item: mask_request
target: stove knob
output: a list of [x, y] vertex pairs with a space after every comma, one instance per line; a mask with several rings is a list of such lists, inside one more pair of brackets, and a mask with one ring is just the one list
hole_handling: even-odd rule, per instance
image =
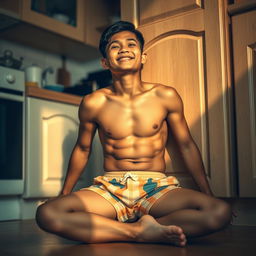
[[15, 82], [16, 80], [15, 76], [12, 74], [7, 74], [6, 77], [6, 81], [11, 84]]

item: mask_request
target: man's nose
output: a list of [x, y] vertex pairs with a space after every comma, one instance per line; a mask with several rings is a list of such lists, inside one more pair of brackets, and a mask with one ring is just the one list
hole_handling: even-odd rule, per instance
[[123, 53], [128, 52], [128, 48], [127, 50], [126, 46], [122, 46], [124, 47], [121, 47], [119, 53]]

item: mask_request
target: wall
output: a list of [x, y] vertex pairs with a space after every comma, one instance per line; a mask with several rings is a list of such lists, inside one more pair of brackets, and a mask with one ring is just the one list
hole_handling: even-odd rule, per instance
[[[23, 62], [22, 69], [23, 69], [32, 64], [35, 64], [39, 66], [44, 69], [50, 66], [54, 68], [54, 74], [47, 74], [47, 80], [48, 84], [56, 84], [56, 73], [57, 69], [61, 67], [61, 56], [39, 50], [12, 42], [3, 40], [0, 40], [0, 56], [2, 57], [4, 53], [4, 50], [8, 49], [13, 51], [13, 56], [16, 60], [23, 56]], [[67, 59], [67, 69], [71, 74], [71, 84], [73, 85], [79, 82], [80, 78], [85, 78], [89, 72], [102, 69], [100, 63], [100, 59], [96, 58], [95, 60], [87, 62], [81, 63], [83, 62], [78, 62], [71, 60]]]

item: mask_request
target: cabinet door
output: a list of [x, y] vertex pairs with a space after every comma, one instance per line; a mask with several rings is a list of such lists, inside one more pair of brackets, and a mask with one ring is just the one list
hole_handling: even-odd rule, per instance
[[233, 16], [232, 21], [233, 46], [234, 56], [235, 93], [236, 102], [237, 130], [238, 162], [239, 188], [240, 196], [245, 197], [256, 197], [256, 26], [255, 28], [256, 20], [256, 10], [242, 14]]
[[[61, 190], [66, 173], [71, 152], [76, 141], [79, 123], [78, 120], [78, 107], [76, 106], [65, 104], [46, 101], [33, 98], [28, 98], [26, 108], [27, 119], [26, 122], [26, 174], [25, 178], [26, 180], [24, 197], [47, 197], [56, 196]], [[100, 154], [92, 154], [89, 162], [87, 166], [88, 172], [87, 169], [80, 179], [76, 188], [87, 186], [91, 184], [93, 176], [99, 172], [102, 159], [98, 159], [101, 155], [97, 136], [93, 146], [93, 152], [96, 151]]]
[[[229, 122], [229, 85], [226, 71], [225, 36], [224, 0], [214, 1], [209, 0], [203, 1], [189, 0], [183, 1], [175, 0], [171, 1], [157, 0], [137, 0], [137, 5], [129, 9], [134, 10], [134, 15], [128, 15], [126, 11], [125, 15], [138, 25], [138, 29], [143, 33], [146, 42], [145, 49], [148, 56], [148, 62], [143, 66], [142, 78], [146, 81], [160, 83], [174, 87], [182, 97], [184, 103], [185, 113], [192, 135], [200, 149], [209, 179], [215, 195], [222, 196], [230, 196], [232, 193], [230, 153]], [[170, 134], [167, 148], [170, 156], [166, 153], [167, 171], [177, 176], [185, 186], [193, 187], [192, 181], [189, 177], [176, 146]], [[133, 19], [138, 12], [137, 20]]]
[[[22, 20], [37, 26], [51, 31], [76, 40], [80, 41], [84, 41], [85, 13], [85, 1], [81, 0], [60, 1], [60, 0], [47, 1], [35, 0], [22, 0]], [[44, 42], [47, 44], [48, 42]]]

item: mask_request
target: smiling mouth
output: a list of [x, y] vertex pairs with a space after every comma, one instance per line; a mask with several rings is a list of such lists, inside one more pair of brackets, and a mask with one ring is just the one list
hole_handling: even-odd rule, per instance
[[134, 59], [133, 57], [125, 56], [117, 58], [117, 61], [128, 61]]

